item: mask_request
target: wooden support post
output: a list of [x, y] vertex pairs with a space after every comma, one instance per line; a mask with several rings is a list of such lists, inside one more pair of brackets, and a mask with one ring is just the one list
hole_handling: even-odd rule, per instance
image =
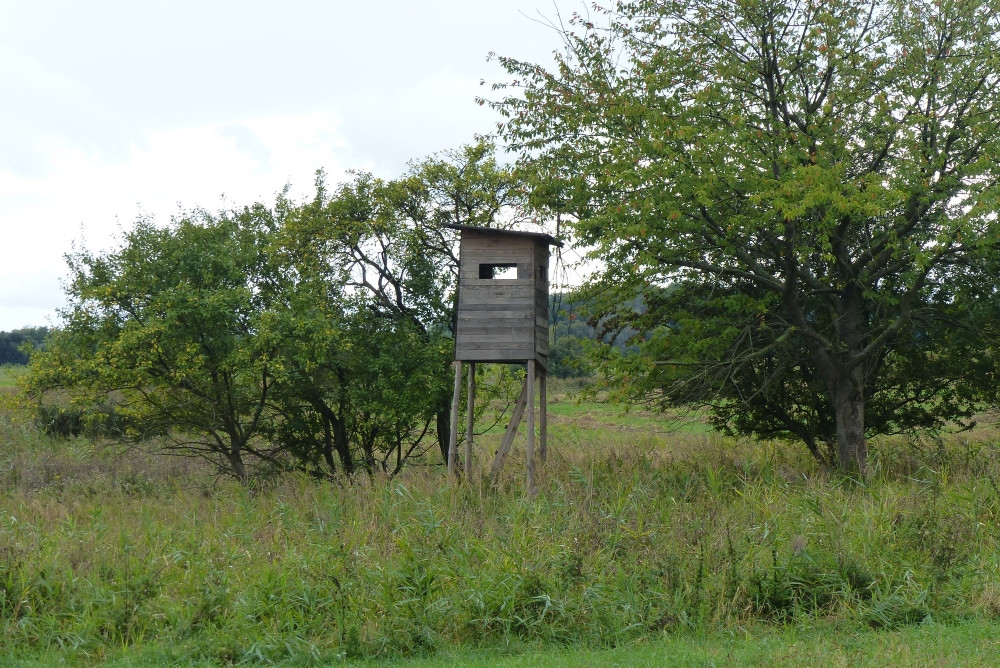
[[525, 384], [516, 402], [511, 416], [511, 420], [506, 430], [490, 470], [490, 475], [494, 483], [497, 481], [506, 456], [509, 451], [517, 431], [518, 426], [522, 418], [527, 400], [527, 384]]
[[526, 392], [528, 401], [527, 408], [527, 417], [526, 434], [527, 438], [526, 453], [526, 489], [529, 496], [534, 495], [535, 490], [535, 388], [536, 362], [533, 358], [527, 362]]
[[472, 455], [474, 432], [475, 396], [475, 378], [476, 366], [475, 362], [469, 362], [468, 367], [467, 398], [467, 420], [464, 469], [466, 478], [471, 480]]
[[545, 464], [547, 457], [547, 373], [543, 368], [539, 375], [539, 429], [540, 433], [539, 446], [539, 457], [542, 464]]
[[457, 447], [460, 399], [461, 393], [462, 361], [455, 361], [455, 376], [454, 391], [452, 405], [451, 423], [447, 461], [448, 475], [450, 480], [456, 473]]

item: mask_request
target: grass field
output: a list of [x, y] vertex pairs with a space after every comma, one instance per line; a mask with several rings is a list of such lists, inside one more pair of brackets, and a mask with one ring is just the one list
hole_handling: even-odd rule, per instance
[[[361, 478], [330, 484], [292, 475], [248, 487], [221, 480], [202, 462], [131, 451], [84, 439], [49, 440], [9, 404], [0, 411], [0, 649], [5, 665], [325, 665], [342, 662], [401, 662], [405, 665], [611, 666], [618, 665], [995, 665], [1000, 617], [1000, 448], [992, 418], [972, 433], [925, 443], [890, 438], [873, 444], [873, 475], [864, 483], [823, 474], [799, 447], [724, 439], [704, 432], [700, 423], [674, 430], [675, 421], [592, 403], [575, 403], [557, 388], [552, 406], [550, 462], [540, 471], [540, 495], [525, 499], [522, 460], [512, 456], [498, 489], [480, 478], [449, 489], [440, 466], [415, 466], [393, 480]], [[493, 433], [478, 441], [481, 463], [497, 444]]]
[[926, 668], [932, 667], [995, 666], [1000, 655], [1000, 623], [976, 620], [945, 625], [931, 623], [892, 631], [875, 632], [826, 624], [811, 627], [807, 624], [777, 629], [771, 627], [733, 630], [706, 635], [682, 635], [630, 644], [616, 649], [602, 650], [572, 648], [562, 649], [528, 650], [513, 656], [498, 656], [496, 652], [468, 652], [406, 662], [407, 668], [435, 668], [441, 666], [466, 666], [470, 668], [521, 668], [569, 666], [583, 668], [677, 667], [684, 668], [724, 667], [729, 668], [786, 668], [790, 666], [821, 666], [833, 668], [860, 668], [879, 666]]
[[15, 376], [17, 372], [14, 367], [4, 365], [0, 367], [0, 388], [9, 388], [15, 386]]
[[[932, 623], [891, 631], [844, 629], [832, 624], [809, 627], [766, 628], [715, 633], [708, 635], [678, 635], [633, 643], [615, 649], [512, 647], [462, 651], [442, 651], [430, 658], [350, 661], [333, 655], [323, 658], [300, 658], [276, 663], [291, 666], [319, 665], [396, 666], [403, 668], [551, 668], [562, 667], [585, 668], [704, 668], [711, 667], [742, 668], [787, 668], [791, 666], [823, 666], [831, 668], [864, 668], [882, 666], [897, 668], [928, 668], [995, 667], [1000, 653], [1000, 624], [992, 621], [975, 620], [944, 625]], [[138, 668], [160, 666], [217, 666], [215, 661], [193, 659], [182, 649], [161, 645], [151, 645], [123, 652], [105, 661], [104, 665], [116, 668]], [[15, 668], [42, 668], [58, 664], [62, 656], [57, 650], [38, 657], [3, 664]]]
[[558, 392], [548, 406], [551, 424], [558, 435], [569, 436], [573, 430], [583, 430], [631, 433], [640, 437], [669, 435], [678, 433], [695, 434], [708, 434], [711, 430], [704, 417], [696, 412], [661, 413], [634, 407], [627, 409], [592, 400], [582, 400], [573, 392]]

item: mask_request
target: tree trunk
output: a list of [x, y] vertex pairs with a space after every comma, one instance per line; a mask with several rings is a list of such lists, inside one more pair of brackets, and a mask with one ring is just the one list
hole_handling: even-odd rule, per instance
[[867, 444], [865, 436], [865, 404], [863, 370], [861, 365], [857, 365], [854, 369], [838, 375], [838, 380], [831, 392], [835, 419], [837, 443], [838, 468], [848, 473], [865, 474], [867, 469]]
[[450, 439], [451, 415], [451, 398], [449, 395], [446, 407], [441, 407], [436, 415], [436, 433], [439, 446], [442, 456], [443, 463], [447, 464], [448, 460], [448, 451]]
[[241, 448], [236, 445], [232, 445], [226, 454], [230, 469], [233, 474], [240, 482], [245, 484], [249, 481], [248, 477], [241, 454]]
[[333, 434], [330, 420], [324, 414], [323, 418], [324, 438], [322, 454], [330, 475], [335, 475], [337, 470], [336, 463], [333, 457]]
[[[864, 347], [864, 320], [861, 313], [861, 290], [855, 285], [849, 285], [843, 291], [837, 319], [837, 351], [831, 351], [814, 336], [804, 337], [811, 356], [824, 380], [832, 406], [835, 425], [837, 465], [838, 469], [849, 474], [865, 475], [867, 471], [867, 444], [865, 436], [865, 362], [862, 358]], [[785, 296], [786, 308], [795, 315], [796, 325], [804, 330], [810, 329], [809, 322], [792, 290], [787, 290]]]
[[346, 426], [344, 421], [340, 419], [333, 420], [334, 446], [338, 453], [343, 469], [347, 475], [353, 474], [355, 470], [355, 465], [351, 451]]
[[355, 465], [350, 447], [345, 421], [340, 416], [346, 415], [345, 400], [341, 400], [339, 406], [339, 416], [319, 395], [310, 398], [310, 403], [321, 416], [324, 427], [324, 435], [323, 456], [332, 475], [336, 473], [336, 464], [333, 458], [333, 451], [337, 453], [342, 468], [347, 475], [351, 475], [355, 469]]

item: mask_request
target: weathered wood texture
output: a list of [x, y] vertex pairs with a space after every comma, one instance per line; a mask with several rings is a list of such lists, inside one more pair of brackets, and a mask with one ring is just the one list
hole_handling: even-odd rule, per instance
[[464, 466], [466, 479], [470, 479], [471, 475], [474, 429], [475, 403], [475, 384], [476, 366], [474, 362], [469, 362], [468, 367], [467, 396], [467, 416], [465, 452], [465, 461]]
[[539, 457], [542, 464], [545, 464], [547, 459], [547, 373], [543, 369], [539, 375]]
[[[536, 360], [547, 369], [548, 343], [548, 285], [549, 241], [546, 237], [463, 230], [461, 237], [457, 327], [456, 332], [456, 359], [465, 361], [502, 362]], [[516, 265], [516, 278], [482, 278], [493, 274], [489, 267]]]
[[454, 365], [455, 367], [455, 378], [453, 398], [451, 409], [451, 416], [447, 465], [449, 479], [453, 478], [456, 472], [457, 456], [457, 447], [459, 415], [462, 369], [462, 361], [456, 361]]
[[506, 457], [511, 447], [524, 412], [527, 403], [528, 391], [527, 383], [525, 383], [513, 409], [510, 422], [506, 429], [499, 448], [496, 453], [490, 472], [490, 477], [494, 484], [497, 482]]
[[526, 491], [529, 497], [533, 497], [537, 491], [535, 480], [536, 475], [535, 466], [535, 388], [536, 366], [535, 360], [527, 361], [526, 386], [527, 402], [526, 435]]
[[[445, 225], [461, 232], [457, 323], [455, 341], [455, 359], [460, 361], [456, 372], [451, 446], [449, 450], [449, 473], [455, 474], [457, 414], [459, 404], [461, 361], [469, 362], [465, 472], [467, 478], [471, 472], [475, 396], [475, 362], [526, 363], [527, 373], [525, 382], [490, 470], [491, 477], [495, 483], [527, 409], [526, 458], [527, 490], [530, 497], [536, 493], [536, 455], [543, 463], [547, 456], [546, 378], [549, 347], [549, 245], [562, 246], [559, 241], [547, 235], [522, 232], [478, 229], [462, 225]], [[540, 414], [535, 413], [536, 380], [540, 391]], [[536, 441], [536, 420], [540, 432]]]

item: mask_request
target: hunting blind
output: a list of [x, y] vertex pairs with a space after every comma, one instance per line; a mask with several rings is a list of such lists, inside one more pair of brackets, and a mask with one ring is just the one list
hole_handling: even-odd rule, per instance
[[449, 474], [455, 474], [458, 419], [461, 388], [462, 362], [469, 362], [468, 387], [468, 412], [465, 455], [465, 474], [470, 475], [475, 391], [475, 363], [525, 363], [527, 372], [525, 383], [491, 470], [491, 476], [497, 477], [527, 406], [527, 486], [530, 493], [534, 487], [534, 458], [535, 378], [539, 378], [540, 410], [540, 457], [544, 463], [546, 456], [546, 374], [548, 368], [549, 308], [549, 245], [563, 245], [550, 235], [545, 234], [459, 225], [445, 225], [460, 232], [458, 301], [455, 340], [456, 375], [452, 411], [452, 424], [448, 457]]

